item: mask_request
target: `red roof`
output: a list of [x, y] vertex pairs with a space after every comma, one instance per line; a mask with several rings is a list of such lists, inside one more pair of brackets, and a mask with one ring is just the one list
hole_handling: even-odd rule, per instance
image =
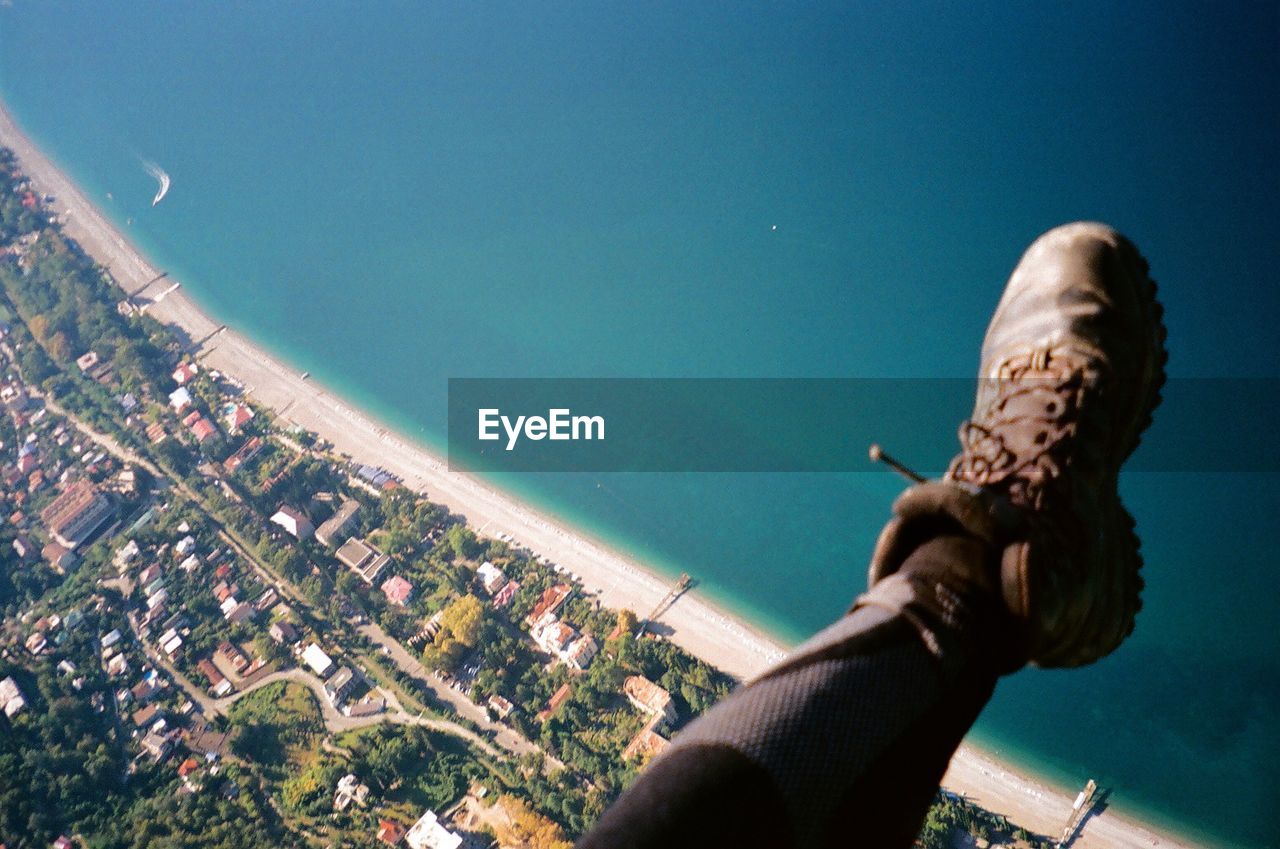
[[199, 768], [200, 762], [193, 757], [189, 757], [178, 767], [178, 772], [179, 776], [185, 778]]
[[409, 581], [400, 576], [394, 576], [381, 584], [381, 589], [388, 599], [394, 603], [403, 605], [408, 600], [412, 593], [413, 587]]
[[385, 843], [393, 845], [399, 842], [403, 837], [405, 833], [405, 827], [397, 822], [386, 820], [380, 820], [377, 835], [377, 839]]

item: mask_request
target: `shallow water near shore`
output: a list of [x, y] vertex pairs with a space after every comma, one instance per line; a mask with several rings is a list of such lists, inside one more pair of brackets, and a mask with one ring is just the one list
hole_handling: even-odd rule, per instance
[[[421, 13], [405, 5], [363, 12], [246, 6], [112, 8], [21, 3], [0, 10], [0, 92], [24, 128], [148, 254], [212, 312], [406, 434], [443, 449], [445, 379], [460, 376], [966, 376], [1002, 281], [1027, 242], [1049, 225], [1085, 216], [1110, 221], [1132, 236], [1151, 260], [1168, 310], [1173, 375], [1278, 376], [1270, 341], [1279, 310], [1269, 281], [1277, 264], [1277, 63], [1266, 23], [1177, 9], [1149, 15], [1099, 6], [1068, 21], [1031, 9], [988, 18], [928, 8], [893, 12], [772, 8], [748, 14], [672, 8]], [[1275, 558], [1264, 540], [1279, 507], [1274, 474], [1213, 473], [1176, 470], [1127, 475], [1122, 490], [1144, 536], [1148, 588], [1136, 635], [1117, 654], [1086, 670], [1021, 673], [1003, 682], [974, 734], [990, 748], [1070, 786], [1095, 776], [1117, 805], [1220, 845], [1273, 846], [1270, 801], [1280, 796], [1280, 658], [1271, 625]], [[494, 482], [669, 574], [689, 571], [709, 597], [788, 639], [799, 639], [839, 614], [863, 584], [866, 557], [900, 483], [889, 475], [642, 474], [502, 476]], [[869, 409], [886, 445], [905, 459], [946, 453], [963, 407], [923, 420]], [[1168, 406], [1155, 428], [1202, 429], [1202, 410]], [[174, 180], [160, 206], [142, 160], [156, 161]]]

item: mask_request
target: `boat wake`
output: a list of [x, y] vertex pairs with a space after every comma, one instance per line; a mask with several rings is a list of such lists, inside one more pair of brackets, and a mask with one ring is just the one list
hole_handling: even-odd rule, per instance
[[150, 176], [157, 180], [158, 184], [158, 190], [153, 199], [152, 206], [155, 207], [166, 195], [169, 190], [171, 183], [171, 179], [168, 173], [166, 172], [155, 163], [144, 159], [142, 162], [144, 168]]

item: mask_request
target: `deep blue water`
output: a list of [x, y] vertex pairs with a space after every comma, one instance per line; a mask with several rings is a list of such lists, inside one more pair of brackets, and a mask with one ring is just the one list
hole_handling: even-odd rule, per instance
[[[977, 9], [938, 5], [496, 4], [472, 8], [274, 4], [73, 4], [18, 1], [0, 9], [0, 94], [38, 141], [139, 244], [213, 312], [414, 437], [441, 448], [446, 378], [461, 376], [966, 376], [976, 367], [977, 343], [1004, 280], [1023, 247], [1043, 229], [1076, 218], [1104, 219], [1128, 233], [1150, 258], [1166, 305], [1174, 376], [1280, 377], [1276, 352], [1280, 107], [1277, 15], [1190, 4], [1014, 4]], [[1084, 671], [1023, 673], [1003, 682], [975, 735], [1002, 752], [1073, 785], [1092, 775], [1114, 789], [1113, 801], [1225, 845], [1272, 846], [1271, 803], [1280, 796], [1280, 669], [1274, 625], [1275, 474], [1208, 473], [1190, 460], [1169, 472], [1127, 475], [1122, 487], [1146, 541], [1148, 592], [1136, 636], [1112, 657]], [[862, 585], [866, 558], [899, 483], [871, 473], [816, 475], [541, 475], [501, 481], [555, 513], [667, 570], [694, 573], [706, 593], [792, 639], [836, 617]], [[943, 450], [966, 409], [924, 418], [875, 409], [889, 447]], [[1201, 408], [1169, 405], [1154, 427], [1215, 436]], [[156, 208], [143, 157], [173, 174], [171, 194]]]

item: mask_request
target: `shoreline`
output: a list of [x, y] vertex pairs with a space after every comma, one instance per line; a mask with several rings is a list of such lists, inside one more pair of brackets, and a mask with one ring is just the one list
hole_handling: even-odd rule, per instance
[[[248, 394], [282, 418], [316, 433], [338, 451], [401, 476], [406, 485], [465, 517], [472, 527], [492, 535], [502, 533], [577, 577], [607, 607], [631, 609], [642, 616], [665, 595], [672, 580], [545, 513], [474, 478], [448, 470], [444, 462], [423, 447], [363, 413], [231, 328], [224, 329], [180, 290], [167, 291], [177, 280], [156, 278], [160, 273], [49, 158], [28, 138], [0, 100], [0, 144], [13, 149], [21, 169], [42, 194], [54, 194], [56, 210], [70, 211], [63, 228], [84, 250], [109, 269], [118, 286], [147, 304], [147, 311], [160, 322], [180, 328], [193, 342], [193, 357], [241, 382]], [[968, 742], [955, 755], [942, 786], [1034, 832], [1054, 838], [1068, 815], [1076, 790], [1053, 785]], [[684, 594], [660, 619], [674, 643], [739, 679], [753, 677], [786, 654], [788, 647], [757, 627], [694, 592]], [[1086, 849], [1093, 847], [1191, 849], [1195, 845], [1130, 816], [1110, 810], [1091, 817], [1072, 845]]]

